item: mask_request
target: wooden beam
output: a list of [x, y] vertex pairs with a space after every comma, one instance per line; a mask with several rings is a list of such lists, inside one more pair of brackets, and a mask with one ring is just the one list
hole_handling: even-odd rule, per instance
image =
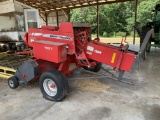
[[70, 9], [65, 9], [65, 13], [67, 17], [65, 18], [67, 18], [67, 22], [70, 22]]
[[116, 1], [109, 1], [101, 3], [93, 3], [89, 5], [76, 6], [69, 9], [74, 9], [79, 8], [92, 6], [99, 5], [109, 4], [118, 3], [130, 1], [135, 1], [133, 0], [123, 0], [119, 1], [118, 2]]
[[[32, 5], [32, 3], [36, 4], [37, 2], [37, 1], [41, 3], [41, 5], [37, 7], [42, 8], [44, 8], [44, 5], [47, 9], [48, 5], [50, 7], [52, 6], [53, 9], [55, 6], [55, 9], [59, 7], [63, 7], [62, 4], [63, 3], [65, 3], [65, 7], [67, 8], [62, 8], [65, 9], [72, 9], [85, 7], [99, 5], [108, 4], [117, 3], [131, 1], [135, 1], [133, 0], [123, 0], [109, 1], [105, 0], [105, 2], [99, 2], [99, 0], [97, 0], [97, 3], [93, 3], [91, 4], [89, 0], [87, 0], [87, 2], [84, 0], [83, 4], [84, 3], [88, 3], [87, 5], [81, 4], [83, 3], [79, 0], [78, 1], [80, 5], [81, 6], [75, 6], [75, 5], [72, 0], [66, 0], [62, 1], [52, 0], [54, 4], [54, 7], [53, 8], [53, 3], [52, 5], [50, 4], [48, 4], [42, 3], [44, 2], [48, 3], [47, 2], [47, 0], [42, 1], [38, 0], [26, 0], [28, 1], [20, 0], [16, 0], [22, 3], [24, 3], [33, 7], [36, 8], [36, 7]], [[74, 7], [67, 7], [70, 6], [71, 5]], [[67, 4], [67, 2], [69, 3], [71, 4]]]
[[[62, 7], [63, 7], [59, 1], [57, 1], [57, 6], [61, 9], [63, 9]], [[70, 8], [66, 5], [65, 7], [67, 8], [64, 8], [64, 9], [68, 9]]]
[[[137, 20], [137, 10], [138, 0], [135, 0], [135, 21], [134, 21], [136, 24]], [[134, 35], [133, 40], [133, 44], [135, 44], [136, 31], [135, 27], [134, 30]]]
[[45, 13], [45, 17], [46, 25], [48, 25], [48, 13]]
[[46, 21], [41, 14], [39, 14], [43, 21], [46, 22]]
[[[67, 15], [65, 11], [59, 4], [61, 3], [57, 2], [57, 5], [62, 11], [66, 17], [69, 22], [69, 20], [68, 13]], [[69, 9], [69, 8], [68, 7], [68, 9]]]
[[73, 7], [74, 6], [75, 6], [71, 0], [69, 0]]
[[59, 14], [58, 16], [58, 11], [56, 11], [56, 16], [57, 20], [56, 18], [57, 22], [57, 27], [59, 27], [59, 16], [58, 18]]
[[81, 6], [82, 6], [82, 2], [81, 4], [80, 0], [77, 0]]
[[97, 5], [97, 38], [99, 38], [99, 5]]
[[[73, 2], [75, 1], [69, 0], [63, 0], [65, 1], [59, 0], [43, 0], [45, 1], [39, 0], [16, 0], [24, 4], [28, 5], [32, 7], [40, 10], [40, 12], [44, 14], [46, 12], [53, 11], [57, 11], [55, 10], [59, 11], [62, 10], [65, 16], [66, 16], [69, 22], [69, 15], [65, 13], [66, 9], [70, 10], [73, 9], [85, 7], [94, 6], [96, 7], [96, 5], [101, 5], [108, 4], [117, 3], [131, 1], [136, 1], [134, 0], [120, 0], [110, 1], [104, 0], [104, 2], [98, 2], [101, 0], [96, 0], [96, 2], [94, 2], [95, 0], [92, 1], [88, 0], [84, 0], [84, 2], [83, 2], [80, 0], [78, 0], [80, 6], [75, 6], [76, 3], [77, 5], [76, 1], [75, 4]], [[68, 7], [72, 5], [74, 7]], [[37, 5], [38, 4], [35, 3], [42, 3]], [[83, 3], [87, 3], [88, 4], [83, 4]], [[65, 8], [62, 7], [67, 7]], [[55, 8], [60, 8], [58, 9]], [[92, 2], [94, 3], [91, 3]], [[33, 5], [34, 4], [36, 5]]]
[[99, 38], [99, 5], [97, 3], [97, 38]]
[[88, 5], [90, 5], [90, 2], [87, 0]]

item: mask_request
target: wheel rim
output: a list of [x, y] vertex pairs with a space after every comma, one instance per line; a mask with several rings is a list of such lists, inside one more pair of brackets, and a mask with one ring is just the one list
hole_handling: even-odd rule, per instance
[[12, 87], [14, 87], [14, 82], [11, 80], [9, 80], [9, 85]]
[[43, 83], [43, 87], [45, 92], [50, 96], [55, 96], [57, 93], [57, 87], [55, 83], [52, 79], [45, 79]]

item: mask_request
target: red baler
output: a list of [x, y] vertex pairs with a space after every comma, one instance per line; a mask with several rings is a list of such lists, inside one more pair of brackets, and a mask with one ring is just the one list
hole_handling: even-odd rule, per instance
[[39, 77], [39, 82], [41, 91], [43, 95], [46, 99], [54, 101], [58, 101], [62, 99], [67, 95], [68, 91], [68, 82], [65, 76], [70, 74], [78, 67], [83, 67], [88, 70], [90, 70], [94, 72], [98, 72], [100, 70], [102, 63], [113, 67], [116, 71], [120, 71], [120, 75], [119, 79], [123, 78], [122, 77], [124, 72], [131, 72], [134, 68], [137, 62], [139, 56], [138, 52], [128, 50], [128, 44], [124, 45], [122, 44], [118, 47], [103, 43], [100, 42], [98, 38], [91, 40], [91, 29], [89, 24], [73, 24], [69, 22], [61, 23], [60, 27], [50, 26], [42, 26], [41, 29], [30, 28], [25, 36], [25, 42], [27, 46], [31, 48], [31, 51], [25, 51], [21, 54], [29, 53], [33, 55], [33, 58], [24, 62], [17, 70], [13, 77], [8, 79], [8, 83], [11, 88], [14, 89], [20, 85], [28, 83], [30, 81]]

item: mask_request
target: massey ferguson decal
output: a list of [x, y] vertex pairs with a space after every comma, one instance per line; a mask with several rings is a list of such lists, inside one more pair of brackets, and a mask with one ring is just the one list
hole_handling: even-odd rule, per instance
[[48, 34], [44, 34], [41, 36], [46, 37], [58, 39], [68, 40], [72, 40], [72, 38], [65, 36], [58, 35]]
[[87, 50], [88, 50], [86, 53], [91, 55], [92, 53], [93, 52], [98, 54], [102, 54], [102, 51], [98, 50], [95, 50], [94, 47], [90, 46], [87, 46]]
[[35, 33], [31, 33], [31, 36], [41, 36], [51, 38], [59, 39], [68, 40], [72, 40], [72, 38], [65, 36], [57, 35], [49, 34]]

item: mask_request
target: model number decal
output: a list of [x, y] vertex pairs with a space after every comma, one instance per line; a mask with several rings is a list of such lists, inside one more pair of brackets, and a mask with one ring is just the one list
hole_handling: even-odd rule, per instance
[[93, 51], [98, 54], [102, 54], [102, 51], [96, 50]]
[[52, 49], [54, 48], [45, 46], [43, 47], [47, 50], [54, 50]]
[[90, 46], [87, 46], [87, 50], [98, 54], [102, 54], [102, 51], [98, 50], [95, 50], [94, 47]]

